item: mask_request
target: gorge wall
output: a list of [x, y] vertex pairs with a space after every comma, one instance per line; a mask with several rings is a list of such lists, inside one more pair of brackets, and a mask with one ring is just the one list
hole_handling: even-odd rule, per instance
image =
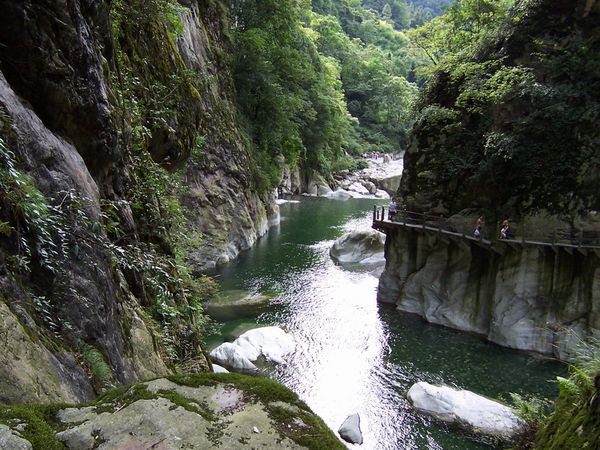
[[420, 315], [429, 322], [484, 335], [488, 340], [507, 347], [549, 354], [563, 360], [571, 359], [580, 340], [600, 332], [600, 259], [597, 253], [538, 246], [512, 247], [506, 244], [498, 244], [503, 254], [491, 250], [471, 241], [452, 240], [436, 233], [425, 233], [396, 228], [388, 230], [385, 249], [386, 267], [380, 279], [378, 298], [379, 302], [394, 303], [399, 310]]
[[[230, 94], [232, 89], [223, 54], [223, 12], [217, 2], [46, 0], [38, 2], [1, 0], [0, 29], [0, 339], [0, 402], [79, 402], [89, 400], [105, 387], [169, 373], [179, 367], [198, 372], [210, 367], [199, 344], [203, 317], [198, 313], [202, 292], [182, 267], [184, 258], [196, 273], [231, 258], [251, 245], [279, 216], [272, 197], [255, 189], [250, 168], [252, 163], [238, 131]], [[194, 238], [183, 249], [173, 234], [180, 229]], [[173, 179], [181, 179], [174, 194], [171, 185]]]
[[[505, 20], [468, 48], [436, 67], [419, 101], [419, 111], [404, 158], [404, 171], [397, 195], [401, 208], [446, 217], [484, 217], [489, 224], [508, 216], [523, 221], [541, 211], [557, 220], [568, 218], [572, 222], [600, 208], [598, 152], [600, 141], [600, 77], [593, 67], [600, 61], [599, 2], [595, 0], [518, 0]], [[473, 243], [445, 241], [443, 237], [395, 229], [388, 232], [386, 244], [387, 265], [380, 282], [379, 300], [396, 304], [402, 310], [418, 314], [431, 322], [478, 333], [501, 345], [551, 354], [569, 360], [577, 340], [600, 331], [599, 303], [600, 273], [597, 253], [531, 246], [504, 249], [503, 255], [484, 249]]]

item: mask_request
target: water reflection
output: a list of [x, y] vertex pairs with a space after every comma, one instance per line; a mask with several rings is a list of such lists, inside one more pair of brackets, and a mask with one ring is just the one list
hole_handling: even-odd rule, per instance
[[349, 413], [360, 413], [364, 439], [361, 449], [476, 449], [488, 447], [456, 432], [451, 432], [414, 413], [403, 396], [412, 383], [419, 380], [456, 385], [493, 397], [515, 392], [554, 396], [554, 386], [547, 382], [563, 371], [560, 365], [531, 360], [528, 355], [491, 345], [477, 337], [426, 324], [417, 318], [400, 314], [393, 309], [376, 304], [377, 277], [369, 271], [348, 271], [333, 264], [327, 253], [334, 239], [349, 230], [369, 227], [373, 200], [350, 200], [346, 202], [308, 198], [297, 204], [282, 205], [283, 222], [250, 251], [221, 271], [220, 280], [225, 289], [245, 289], [278, 293], [270, 311], [254, 318], [243, 318], [226, 323], [214, 340], [230, 339], [244, 329], [244, 322], [279, 325], [293, 334], [298, 342], [298, 349], [286, 365], [276, 369], [272, 375], [292, 389], [335, 431]]

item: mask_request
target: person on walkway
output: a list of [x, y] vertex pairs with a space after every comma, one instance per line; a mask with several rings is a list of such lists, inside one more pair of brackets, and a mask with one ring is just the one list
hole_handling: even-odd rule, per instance
[[474, 237], [479, 238], [483, 237], [482, 236], [482, 227], [484, 224], [484, 218], [485, 217], [481, 216], [476, 220], [474, 232]]
[[397, 205], [394, 199], [392, 199], [390, 204], [389, 207], [388, 218], [391, 222], [392, 221], [397, 212]]
[[513, 235], [512, 231], [510, 227], [510, 220], [507, 216], [507, 218], [503, 220], [502, 225], [500, 232], [500, 239], [509, 239], [513, 237]]

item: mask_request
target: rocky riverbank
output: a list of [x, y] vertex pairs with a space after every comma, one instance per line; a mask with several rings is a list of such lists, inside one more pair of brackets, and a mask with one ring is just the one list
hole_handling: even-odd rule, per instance
[[334, 174], [329, 180], [319, 174], [314, 173], [307, 177], [303, 177], [298, 168], [292, 170], [288, 167], [283, 167], [282, 178], [278, 191], [280, 196], [295, 195], [305, 195], [329, 197], [334, 199], [343, 200], [351, 198], [374, 198], [387, 199], [396, 192], [399, 186], [403, 168], [403, 161], [401, 155], [386, 155], [381, 157], [364, 159], [369, 165], [365, 168], [352, 171], [344, 170]]

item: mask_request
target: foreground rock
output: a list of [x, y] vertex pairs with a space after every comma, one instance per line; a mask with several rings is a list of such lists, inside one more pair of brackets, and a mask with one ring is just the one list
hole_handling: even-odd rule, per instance
[[362, 231], [354, 231], [346, 234], [336, 240], [330, 250], [330, 257], [337, 263], [342, 265], [347, 264], [376, 264], [385, 262], [384, 253], [385, 235], [373, 230], [366, 230]]
[[32, 446], [30, 442], [22, 438], [20, 434], [15, 430], [10, 429], [7, 425], [0, 424], [0, 449], [15, 450], [31, 450]]
[[359, 444], [359, 445], [363, 443], [363, 438], [362, 433], [360, 427], [360, 416], [356, 413], [347, 417], [340, 427], [338, 432], [343, 439], [348, 442], [354, 444]]
[[[69, 450], [155, 449], [240, 449], [259, 448], [296, 449], [317, 448], [340, 449], [345, 448], [319, 418], [288, 389], [271, 380], [234, 374], [198, 374], [194, 375], [162, 378], [109, 392], [90, 406], [61, 408], [47, 407], [44, 412], [34, 409], [20, 421], [19, 427], [26, 429], [31, 442], [43, 442], [46, 448], [65, 448]], [[31, 445], [8, 427], [0, 425], [0, 449], [32, 449]], [[9, 408], [2, 412], [7, 420], [16, 422], [20, 412]]]
[[261, 356], [267, 360], [279, 364], [284, 363], [284, 356], [294, 351], [296, 345], [293, 337], [278, 327], [263, 327], [247, 331], [241, 335], [232, 343], [226, 343], [222, 344], [210, 352], [211, 359], [233, 370], [250, 371], [258, 370], [253, 363]]
[[524, 430], [525, 422], [513, 413], [512, 409], [500, 403], [486, 398], [469, 391], [455, 389], [445, 386], [436, 386], [423, 382], [418, 382], [412, 386], [408, 392], [407, 397], [414, 407], [442, 421], [457, 424], [475, 433], [489, 436], [504, 442], [509, 442], [515, 439], [518, 434]]

